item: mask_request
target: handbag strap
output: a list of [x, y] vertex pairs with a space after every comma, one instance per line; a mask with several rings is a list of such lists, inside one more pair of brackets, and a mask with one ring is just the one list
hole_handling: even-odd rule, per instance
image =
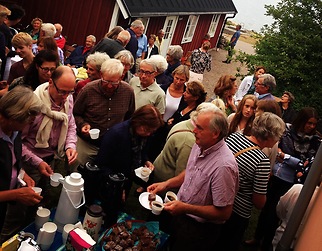
[[169, 135], [168, 134], [167, 140], [173, 135], [180, 132], [189, 132], [194, 133], [190, 130], [186, 129], [180, 129], [182, 130], [178, 130], [173, 132]]
[[256, 149], [260, 149], [260, 147], [258, 146], [252, 146], [241, 150], [234, 154], [234, 155], [236, 159], [239, 155], [251, 150]]

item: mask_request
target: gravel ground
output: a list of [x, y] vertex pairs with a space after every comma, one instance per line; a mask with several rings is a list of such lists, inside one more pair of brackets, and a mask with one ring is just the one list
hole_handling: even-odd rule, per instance
[[[204, 73], [204, 79], [203, 83], [208, 94], [208, 98], [212, 96], [214, 87], [220, 77], [220, 76], [228, 74], [231, 75], [235, 75], [237, 72], [237, 68], [240, 68], [240, 74], [244, 74], [248, 73], [246, 67], [237, 62], [232, 61], [230, 64], [223, 63], [222, 61], [226, 60], [227, 51], [223, 49], [219, 49], [217, 52], [216, 49], [212, 49], [208, 52], [212, 55], [212, 71]], [[246, 43], [242, 41], [238, 41], [235, 49], [243, 51], [249, 54], [253, 54], [254, 50], [251, 44]], [[238, 84], [242, 81], [239, 77], [237, 80]]]

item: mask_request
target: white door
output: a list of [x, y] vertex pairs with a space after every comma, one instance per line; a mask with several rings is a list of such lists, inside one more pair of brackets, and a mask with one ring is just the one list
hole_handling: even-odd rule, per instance
[[163, 29], [165, 32], [164, 39], [161, 50], [160, 54], [164, 56], [165, 58], [168, 47], [172, 44], [171, 43], [175, 28], [177, 23], [178, 17], [176, 16], [168, 16], [165, 21]]

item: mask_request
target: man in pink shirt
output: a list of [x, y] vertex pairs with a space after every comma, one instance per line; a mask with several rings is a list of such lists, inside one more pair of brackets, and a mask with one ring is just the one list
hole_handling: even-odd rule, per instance
[[234, 199], [238, 189], [238, 167], [234, 156], [225, 143], [223, 139], [227, 136], [228, 130], [228, 124], [225, 115], [217, 108], [210, 103], [197, 113], [195, 112], [190, 116], [195, 126], [193, 133], [195, 134], [196, 142], [193, 146], [189, 157], [186, 169], [178, 175], [164, 182], [153, 184], [147, 188], [148, 192], [155, 193], [166, 191], [179, 187], [178, 200], [168, 202], [164, 204], [164, 211], [176, 216], [170, 221], [172, 225], [171, 229], [170, 250], [186, 250], [184, 251], [202, 250], [207, 251], [216, 250], [216, 241], [219, 236], [223, 223], [231, 216]]
[[26, 168], [26, 172], [33, 176], [37, 184], [40, 180], [41, 176], [48, 177], [54, 172], [67, 170], [56, 170], [60, 162], [71, 164], [76, 160], [77, 155], [76, 148], [76, 127], [73, 112], [73, 96], [75, 85], [75, 76], [72, 70], [67, 66], [60, 66], [53, 72], [49, 81], [37, 87], [35, 93], [44, 104], [41, 115], [37, 116], [32, 124], [22, 132], [23, 146], [22, 155], [24, 159]]

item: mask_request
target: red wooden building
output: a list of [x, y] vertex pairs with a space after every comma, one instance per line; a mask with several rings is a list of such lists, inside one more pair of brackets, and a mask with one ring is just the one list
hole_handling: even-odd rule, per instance
[[138, 18], [142, 19], [146, 27], [145, 33], [148, 35], [152, 33], [156, 34], [159, 29], [163, 28], [165, 31], [165, 45], [177, 44], [181, 45], [186, 52], [199, 47], [204, 36], [208, 32], [211, 36], [211, 42], [214, 47], [217, 43], [227, 16], [233, 17], [237, 12], [232, 0], [86, 0], [5, 0], [0, 2], [5, 5], [12, 3], [20, 4], [26, 11], [26, 15], [20, 23], [24, 26], [28, 25], [34, 17], [40, 17], [44, 22], [61, 23], [63, 27], [63, 33], [67, 38], [67, 44], [83, 44], [86, 36], [92, 34], [96, 36], [99, 41], [107, 31], [117, 25], [127, 28], [132, 21]]

